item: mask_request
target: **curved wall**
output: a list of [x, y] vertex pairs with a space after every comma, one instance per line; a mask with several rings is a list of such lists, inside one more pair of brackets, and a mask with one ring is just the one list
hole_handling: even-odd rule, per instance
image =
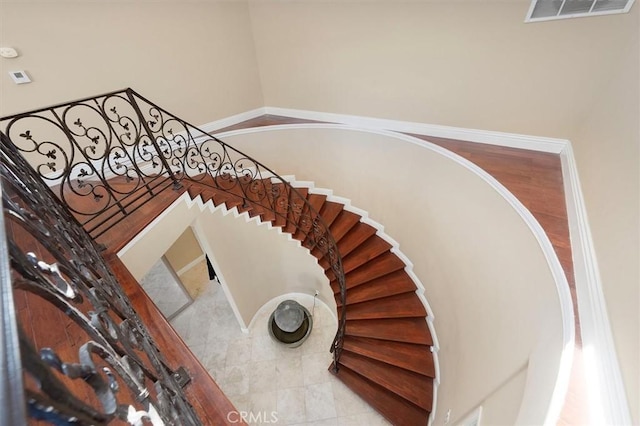
[[237, 309], [242, 328], [246, 329], [262, 306], [281, 295], [292, 293], [314, 295], [315, 290], [319, 290], [319, 297], [335, 314], [336, 306], [328, 280], [314, 257], [310, 256], [307, 249], [302, 249], [299, 242], [265, 224], [258, 226], [259, 222], [255, 219], [247, 223], [248, 214], [235, 216], [232, 212], [225, 214], [223, 207], [218, 207], [211, 213], [203, 213], [195, 221], [194, 230], [201, 245], [210, 257], [228, 296]]
[[349, 197], [353, 205], [368, 211], [371, 218], [385, 226], [385, 232], [400, 243], [400, 248], [414, 264], [414, 271], [425, 287], [425, 294], [434, 312], [440, 348], [441, 383], [438, 392], [438, 408], [434, 424], [443, 424], [446, 412], [451, 409], [451, 420], [460, 420], [479, 405], [484, 405], [483, 422], [490, 424], [541, 424], [545, 423], [558, 377], [565, 343], [572, 338], [571, 332], [563, 329], [563, 318], [554, 275], [537, 239], [512, 204], [476, 173], [427, 144], [411, 143], [412, 139], [352, 130], [331, 125], [298, 125], [234, 132], [220, 135], [226, 142], [269, 165], [281, 175], [294, 174], [297, 179], [313, 181], [317, 186], [332, 189], [335, 195]]
[[336, 305], [333, 294], [323, 270], [305, 248], [300, 250], [300, 243], [265, 224], [258, 226], [259, 222], [255, 218], [248, 223], [248, 214], [238, 214], [220, 207], [214, 208], [211, 203], [204, 205], [199, 200], [193, 201], [185, 194], [122, 249], [118, 254], [138, 282], [181, 236], [183, 232], [191, 227], [200, 246], [209, 257], [235, 313], [241, 328], [246, 329], [260, 308], [269, 301], [282, 295], [292, 293], [312, 295], [318, 290], [318, 298], [335, 313]]

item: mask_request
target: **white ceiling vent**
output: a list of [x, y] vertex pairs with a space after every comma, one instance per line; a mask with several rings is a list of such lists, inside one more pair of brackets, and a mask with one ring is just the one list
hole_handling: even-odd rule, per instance
[[635, 0], [532, 0], [525, 22], [532, 22], [559, 19], [601, 15], [610, 14], [625, 13], [629, 11], [634, 1]]

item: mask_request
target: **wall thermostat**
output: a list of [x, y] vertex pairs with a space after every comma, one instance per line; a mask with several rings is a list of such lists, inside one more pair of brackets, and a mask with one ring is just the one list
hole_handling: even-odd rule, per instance
[[9, 71], [9, 74], [13, 80], [15, 84], [21, 84], [30, 83], [31, 81], [25, 71], [20, 70], [18, 71]]

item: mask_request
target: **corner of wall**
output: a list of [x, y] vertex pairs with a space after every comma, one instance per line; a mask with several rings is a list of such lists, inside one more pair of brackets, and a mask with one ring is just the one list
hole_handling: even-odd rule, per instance
[[609, 424], [624, 425], [631, 424], [631, 420], [627, 398], [610, 326], [596, 255], [589, 225], [586, 207], [582, 192], [576, 162], [570, 141], [561, 153], [562, 169], [574, 266], [574, 270], [582, 339], [582, 345], [585, 367], [585, 378], [589, 385], [590, 399], [589, 404], [593, 410], [594, 424]]

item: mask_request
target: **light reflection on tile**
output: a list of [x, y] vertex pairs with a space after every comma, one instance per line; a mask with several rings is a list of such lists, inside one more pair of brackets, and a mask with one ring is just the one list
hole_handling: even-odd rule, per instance
[[185, 305], [190, 302], [189, 298], [182, 289], [162, 259], [159, 259], [144, 277], [139, 281], [142, 287], [165, 317], [169, 317]]
[[314, 325], [309, 339], [298, 348], [290, 348], [273, 341], [269, 335], [266, 324], [271, 313], [278, 303], [263, 307], [252, 324], [248, 334], [242, 332], [219, 284], [215, 280], [198, 286], [200, 293], [192, 305], [173, 319], [171, 323], [216, 381], [237, 409], [253, 415], [248, 424], [306, 425], [329, 426], [360, 424], [384, 425], [389, 424], [365, 402], [327, 371], [333, 356], [328, 352], [337, 327], [336, 320], [325, 305], [317, 303], [313, 309], [310, 296], [299, 300], [314, 316]]
[[314, 421], [337, 418], [335, 407], [334, 397], [331, 385], [329, 382], [309, 385], [305, 385], [305, 395], [306, 417], [307, 421]]

